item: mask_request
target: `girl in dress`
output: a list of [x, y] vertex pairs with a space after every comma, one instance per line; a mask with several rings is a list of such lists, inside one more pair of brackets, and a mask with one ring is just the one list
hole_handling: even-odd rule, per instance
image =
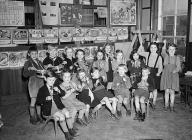
[[32, 47], [30, 47], [27, 54], [28, 60], [25, 62], [23, 72], [23, 76], [27, 78], [29, 78], [28, 84], [28, 88], [29, 94], [31, 100], [29, 109], [30, 117], [30, 123], [35, 124], [40, 121], [41, 123], [42, 121], [40, 113], [40, 107], [38, 106], [36, 106], [36, 99], [39, 88], [44, 85], [44, 81], [43, 78], [39, 78], [37, 75], [37, 71], [40, 70], [44, 71], [42, 70], [44, 69], [43, 65], [39, 59], [38, 61], [38, 52], [36, 47], [34, 46]]
[[155, 109], [156, 102], [158, 89], [160, 89], [160, 75], [162, 71], [163, 67], [162, 62], [162, 57], [158, 54], [158, 50], [157, 43], [151, 43], [150, 46], [150, 52], [145, 52], [143, 46], [140, 46], [138, 50], [138, 54], [145, 57], [146, 61], [146, 64], [149, 68], [150, 66], [150, 76], [152, 76], [155, 81], [155, 88], [153, 92], [152, 91], [153, 99], [153, 108]]
[[131, 60], [127, 62], [127, 64], [130, 76], [131, 81], [132, 85], [136, 80], [136, 79], [140, 77], [142, 72], [142, 68], [146, 65], [145, 64], [141, 57], [137, 52], [138, 51], [133, 51], [130, 56], [130, 58]]
[[113, 58], [112, 64], [112, 68], [115, 75], [117, 73], [117, 69], [120, 64], [126, 64], [126, 59], [125, 61], [124, 55], [122, 50], [116, 50], [116, 56], [114, 60]]
[[76, 61], [76, 60], [73, 56], [73, 54], [74, 52], [72, 47], [66, 47], [65, 52], [66, 56], [64, 57], [66, 62], [65, 67], [68, 71], [72, 73], [76, 73], [76, 67], [74, 65]]
[[82, 49], [78, 49], [76, 52], [75, 57], [76, 55], [77, 61], [75, 64], [76, 68], [77, 66], [77, 71], [79, 69], [83, 69], [89, 77], [90, 71], [88, 64], [85, 59], [85, 53]]
[[[102, 75], [106, 75], [106, 71], [107, 73], [109, 71], [109, 67], [107, 63], [104, 59], [104, 53], [100, 50], [97, 51], [95, 62], [94, 60], [92, 68], [93, 68], [97, 67], [99, 70], [101, 74], [102, 72]], [[107, 79], [107, 76], [104, 77]]]
[[169, 95], [170, 97], [170, 110], [173, 111], [174, 111], [174, 105], [175, 95], [175, 91], [179, 91], [179, 75], [178, 73], [181, 69], [180, 59], [179, 57], [175, 55], [176, 47], [176, 45], [174, 44], [169, 44], [168, 47], [167, 52], [168, 50], [168, 55], [166, 52], [166, 41], [164, 41], [164, 47], [162, 49], [162, 55], [164, 59], [164, 67], [161, 78], [161, 90], [165, 90], [165, 109], [166, 111], [169, 105]]
[[60, 93], [62, 97], [62, 102], [70, 113], [72, 117], [73, 118], [71, 123], [73, 124], [75, 120], [76, 114], [78, 111], [79, 113], [77, 120], [82, 125], [86, 125], [86, 123], [84, 123], [83, 119], [84, 113], [85, 115], [86, 108], [85, 104], [77, 99], [76, 96], [79, 93], [76, 91], [80, 90], [76, 87], [78, 86], [73, 82], [71, 80], [71, 73], [67, 71], [65, 71], [62, 73], [63, 77], [63, 81], [59, 86], [59, 90], [61, 91]]
[[[134, 84], [133, 82], [132, 89], [134, 89], [135, 102], [136, 110], [136, 115], [134, 119], [135, 120], [144, 121], [145, 119], [145, 114], [146, 110], [145, 101], [146, 100], [149, 98], [150, 94], [150, 92], [154, 90], [154, 80], [153, 78], [149, 76], [150, 72], [149, 68], [143, 68], [142, 71], [142, 77], [136, 80]], [[141, 106], [141, 110], [140, 108]]]
[[[111, 112], [111, 116], [115, 118], [116, 120], [117, 118], [116, 113], [117, 97], [116, 99], [111, 91], [107, 91], [106, 86], [105, 88], [106, 77], [100, 73], [99, 69], [97, 68], [93, 68], [92, 71], [91, 75], [92, 75], [93, 88], [93, 92], [94, 94], [99, 100], [101, 104], [105, 104], [110, 111]], [[95, 109], [94, 111], [91, 113], [95, 113]]]
[[127, 69], [126, 65], [124, 64], [120, 64], [118, 67], [117, 72], [118, 72], [115, 76], [113, 82], [112, 88], [114, 91], [115, 95], [118, 100], [117, 107], [117, 114], [120, 118], [122, 116], [121, 109], [123, 103], [124, 105], [126, 110], [126, 114], [127, 116], [131, 115], [130, 106], [130, 90], [129, 92], [131, 85], [130, 78], [126, 75]]
[[108, 67], [107, 76], [107, 82], [108, 80], [107, 85], [107, 90], [111, 89], [112, 88], [113, 76], [112, 62], [114, 58], [113, 50], [113, 46], [112, 45], [107, 43], [104, 47], [104, 57]]

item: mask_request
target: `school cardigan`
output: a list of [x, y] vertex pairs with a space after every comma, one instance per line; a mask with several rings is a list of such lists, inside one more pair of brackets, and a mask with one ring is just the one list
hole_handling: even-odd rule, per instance
[[[36, 104], [41, 106], [42, 112], [42, 114], [46, 116], [50, 116], [51, 115], [52, 101], [52, 100], [46, 100], [46, 97], [51, 96], [47, 86], [45, 85], [43, 86], [39, 89], [39, 91], [37, 97]], [[58, 109], [61, 110], [65, 108], [65, 107], [61, 101], [60, 96], [56, 91], [53, 91], [53, 101], [54, 101]]]

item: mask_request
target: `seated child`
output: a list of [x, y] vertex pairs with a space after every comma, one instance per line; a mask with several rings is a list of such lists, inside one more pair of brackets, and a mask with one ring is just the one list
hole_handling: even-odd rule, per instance
[[[71, 119], [69, 115], [69, 112], [62, 103], [59, 95], [57, 91], [59, 89], [53, 86], [56, 80], [55, 74], [53, 71], [49, 70], [48, 70], [45, 75], [45, 80], [46, 84], [39, 89], [37, 96], [36, 104], [41, 106], [42, 116], [46, 118], [47, 117], [53, 115], [51, 116], [56, 116], [60, 122], [60, 125], [64, 133], [67, 140], [72, 140], [76, 133], [73, 128], [73, 124], [71, 124]], [[67, 122], [67, 126], [66, 124]]]
[[121, 109], [122, 103], [124, 104], [126, 111], [126, 115], [129, 116], [131, 115], [130, 106], [130, 92], [129, 90], [131, 86], [130, 78], [126, 75], [127, 69], [126, 65], [124, 64], [120, 64], [117, 69], [117, 73], [114, 78], [112, 88], [114, 91], [115, 95], [118, 100], [117, 107], [117, 114], [120, 118], [122, 116]]
[[[145, 104], [145, 100], [149, 98], [150, 92], [152, 92], [154, 90], [155, 86], [153, 78], [149, 76], [150, 72], [149, 68], [143, 68], [142, 71], [142, 77], [138, 79], [137, 80], [133, 85], [132, 88], [136, 90], [134, 91], [135, 101], [136, 111], [136, 115], [134, 119], [135, 120], [144, 121], [145, 119], [145, 115], [146, 109]], [[141, 105], [141, 110], [140, 108]]]
[[86, 104], [87, 111], [86, 112], [87, 118], [89, 115], [89, 111], [91, 107], [94, 108], [99, 108], [100, 104], [100, 102], [92, 92], [91, 90], [93, 87], [93, 85], [91, 79], [90, 80], [86, 74], [86, 71], [82, 70], [84, 69], [79, 69], [81, 70], [78, 70], [77, 75], [78, 80], [77, 83], [80, 90], [80, 92], [78, 96], [78, 99], [82, 102]]
[[[92, 75], [93, 88], [93, 92], [94, 94], [99, 100], [101, 104], [105, 104], [110, 111], [111, 111], [112, 117], [115, 117], [113, 118], [117, 119], [116, 112], [117, 98], [115, 98], [111, 91], [107, 91], [106, 86], [105, 88], [106, 84], [107, 80], [106, 81], [106, 76], [102, 75], [103, 73], [97, 68], [93, 68], [92, 71], [91, 75]], [[93, 114], [95, 111], [94, 109]], [[112, 101], [112, 106], [111, 104]]]
[[77, 91], [78, 90], [77, 85], [73, 82], [71, 80], [71, 73], [67, 71], [65, 71], [62, 73], [63, 77], [63, 81], [59, 86], [60, 93], [62, 97], [62, 102], [65, 106], [67, 110], [70, 110], [68, 111], [72, 114], [73, 122], [71, 123], [74, 123], [77, 111], [79, 111], [78, 119], [77, 122], [78, 122], [82, 125], [86, 125], [87, 124], [83, 121], [83, 117], [85, 113], [86, 109], [86, 105], [82, 102], [77, 99], [76, 96], [78, 94]]

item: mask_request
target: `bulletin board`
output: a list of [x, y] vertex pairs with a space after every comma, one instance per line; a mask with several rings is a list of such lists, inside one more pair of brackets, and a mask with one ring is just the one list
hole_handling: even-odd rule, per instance
[[25, 14], [24, 7], [24, 2], [22, 1], [0, 1], [0, 26], [24, 26], [25, 24], [25, 19], [24, 12]]

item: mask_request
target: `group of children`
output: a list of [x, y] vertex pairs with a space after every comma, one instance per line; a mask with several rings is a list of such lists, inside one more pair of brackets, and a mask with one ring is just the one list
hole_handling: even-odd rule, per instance
[[[25, 77], [29, 77], [29, 81], [28, 85], [31, 101], [29, 111], [30, 109], [30, 121], [33, 125], [43, 121], [42, 119], [52, 115], [58, 118], [67, 140], [73, 139], [77, 134], [77, 128], [74, 127], [74, 121], [81, 125], [86, 125], [90, 122], [90, 118], [95, 118], [96, 112], [100, 109], [102, 105], [105, 105], [109, 111], [112, 118], [115, 119], [120, 119], [122, 115], [121, 108], [124, 105], [126, 112], [126, 116], [131, 116], [130, 97], [134, 97], [136, 111], [135, 120], [144, 121], [145, 119], [145, 101], [149, 99], [153, 99], [153, 107], [155, 108], [156, 103], [157, 91], [159, 89], [165, 90], [165, 109], [168, 108], [169, 95], [170, 93], [171, 105], [170, 103], [171, 110], [173, 110], [174, 100], [174, 92], [179, 89], [178, 80], [178, 74], [180, 67], [179, 58], [174, 55], [175, 51], [175, 45], [169, 45], [168, 50], [168, 54], [166, 54], [166, 41], [161, 55], [164, 57], [164, 68], [163, 70], [162, 57], [157, 52], [157, 44], [150, 44], [150, 52], [144, 52], [142, 46], [137, 50], [132, 52], [130, 62], [125, 60], [123, 52], [120, 50], [113, 51], [111, 44], [106, 44], [102, 50], [98, 50], [94, 59], [93, 62], [89, 63], [85, 60], [85, 52], [80, 49], [74, 52], [72, 47], [66, 47], [62, 58], [58, 56], [57, 49], [54, 45], [50, 44], [48, 46], [48, 53], [42, 64], [37, 57], [37, 47], [31, 47], [28, 52], [28, 59], [24, 66], [23, 74]], [[37, 75], [40, 70], [41, 76]], [[140, 58], [142, 55], [145, 59]], [[161, 73], [162, 73], [162, 77], [160, 78]]]

